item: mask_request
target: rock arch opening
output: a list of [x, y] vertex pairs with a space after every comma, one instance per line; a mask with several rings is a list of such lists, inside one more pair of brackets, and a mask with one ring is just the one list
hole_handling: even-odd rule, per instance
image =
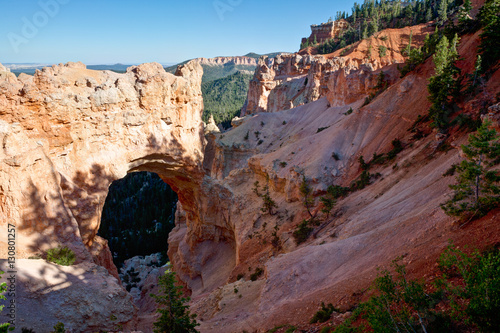
[[178, 198], [176, 193], [155, 173], [143, 171], [131, 173], [121, 179], [115, 181], [111, 184], [103, 207], [98, 235], [107, 240], [113, 258], [113, 262], [119, 271], [122, 268], [125, 260], [138, 256], [148, 256], [155, 253], [159, 258], [155, 263], [161, 265], [167, 261], [168, 241], [168, 235], [175, 225], [174, 221]]

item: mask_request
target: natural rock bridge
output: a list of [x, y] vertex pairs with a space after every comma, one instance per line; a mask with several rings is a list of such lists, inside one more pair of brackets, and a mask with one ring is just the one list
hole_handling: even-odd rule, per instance
[[[22, 74], [17, 78], [0, 64], [0, 135], [2, 142], [0, 153], [0, 226], [4, 231], [9, 223], [17, 227], [17, 259], [28, 258], [60, 245], [71, 247], [77, 255], [77, 263], [94, 263], [107, 268], [110, 273], [117, 276], [106, 241], [97, 236], [102, 208], [111, 182], [135, 171], [154, 171], [177, 192], [181, 207], [169, 254], [180, 267], [178, 271], [188, 275], [198, 289], [211, 288], [216, 281], [204, 281], [201, 272], [192, 271], [191, 267], [197, 267], [195, 261], [209, 259], [193, 255], [194, 248], [202, 243], [205, 249], [213, 239], [227, 241], [227, 254], [219, 257], [234, 264], [234, 237], [229, 226], [214, 219], [207, 212], [214, 209], [209, 195], [200, 192], [210, 193], [211, 180], [204, 177], [203, 163], [205, 142], [201, 117], [203, 106], [201, 91], [202, 68], [197, 62], [191, 62], [178, 69], [176, 75], [166, 73], [160, 64], [154, 63], [131, 67], [124, 74], [89, 70], [82, 63], [71, 63], [45, 68], [32, 76]], [[1, 237], [0, 242], [1, 258], [7, 258], [7, 237]], [[210, 222], [203, 224], [202, 217]]]

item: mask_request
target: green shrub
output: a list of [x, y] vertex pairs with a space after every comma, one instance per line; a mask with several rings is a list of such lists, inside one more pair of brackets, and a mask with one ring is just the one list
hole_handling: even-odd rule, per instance
[[423, 282], [406, 279], [406, 268], [394, 261], [396, 276], [385, 270], [379, 275], [373, 285], [377, 292], [367, 302], [363, 302], [353, 311], [353, 315], [335, 329], [335, 333], [360, 332], [372, 331], [378, 332], [498, 332], [500, 328], [500, 318], [498, 314], [500, 310], [500, 251], [497, 249], [481, 254], [477, 251], [468, 254], [450, 245], [439, 258], [438, 263], [443, 277], [435, 280], [431, 293]]
[[328, 218], [331, 211], [335, 205], [336, 204], [336, 200], [333, 198], [329, 196], [323, 196], [325, 197], [321, 197], [320, 200], [322, 203], [323, 204], [322, 213], [326, 214], [326, 218]]
[[457, 164], [452, 164], [452, 166], [448, 169], [447, 170], [442, 176], [445, 177], [452, 176], [454, 175], [456, 170]]
[[332, 314], [334, 311], [339, 312], [330, 302], [326, 307], [323, 301], [321, 304], [321, 309], [316, 312], [313, 317], [310, 321], [311, 324], [316, 323], [321, 323], [325, 322], [330, 319]]
[[61, 322], [57, 322], [57, 323], [53, 328], [54, 330], [50, 332], [52, 333], [64, 333], [66, 332], [64, 324]]
[[310, 234], [313, 230], [314, 229], [309, 226], [309, 220], [303, 220], [297, 227], [297, 228], [292, 234], [295, 240], [297, 245], [298, 245], [306, 241]]
[[329, 333], [331, 331], [331, 327], [327, 326], [323, 327], [320, 331], [320, 333]]
[[254, 272], [250, 276], [250, 280], [252, 281], [256, 281], [263, 273], [264, 272], [262, 268], [258, 267], [257, 267]]
[[371, 179], [373, 175], [367, 170], [363, 170], [359, 177], [351, 184], [350, 191], [355, 191], [363, 189], [367, 186], [371, 184]]
[[384, 154], [380, 154], [374, 153], [372, 157], [372, 160], [370, 161], [370, 165], [379, 164], [384, 164], [386, 162], [386, 158]]
[[347, 196], [349, 193], [349, 189], [348, 187], [344, 187], [337, 185], [331, 185], [327, 188], [327, 192], [332, 195], [333, 198], [336, 199]]
[[458, 125], [460, 129], [463, 129], [469, 131], [475, 131], [482, 125], [481, 120], [479, 117], [474, 119], [474, 118], [469, 115], [465, 114], [461, 114], [457, 115], [450, 124], [451, 126]]
[[391, 142], [393, 147], [392, 150], [387, 153], [387, 158], [390, 160], [394, 159], [403, 149], [402, 143], [399, 139], [395, 139]]
[[451, 245], [440, 257], [439, 264], [446, 277], [459, 277], [463, 279], [464, 284], [455, 285], [448, 282], [445, 285], [447, 290], [451, 292], [451, 305], [455, 312], [455, 318], [463, 321], [466, 323], [474, 323], [482, 332], [498, 332], [500, 328], [500, 318], [497, 313], [500, 313], [500, 251], [496, 249], [483, 255], [476, 251], [469, 255]]
[[381, 57], [385, 57], [386, 55], [387, 47], [383, 46], [384, 45], [379, 45], [379, 56]]
[[255, 182], [253, 187], [252, 190], [258, 197], [262, 198], [263, 202], [263, 206], [261, 207], [261, 211], [265, 213], [269, 213], [270, 215], [274, 215], [275, 212], [274, 212], [273, 208], [278, 208], [278, 207], [273, 199], [271, 198], [269, 190], [269, 177], [267, 174], [266, 179], [267, 183], [265, 187], [264, 185], [263, 191], [265, 192], [261, 193], [260, 192], [260, 186], [258, 181]]
[[76, 257], [73, 251], [67, 247], [60, 247], [59, 245], [59, 247], [47, 250], [47, 261], [55, 263], [60, 265], [67, 266], [73, 265], [76, 260]]
[[[0, 301], [2, 301], [6, 300], [6, 297], [4, 295], [8, 288], [7, 289], [7, 284], [6, 282], [2, 282], [1, 284], [0, 282]], [[9, 323], [4, 323], [0, 324], [0, 333], [6, 333], [13, 329], [14, 328], [11, 328]], [[4, 307], [4, 305], [0, 305], [0, 313]], [[5, 273], [2, 271], [0, 271], [0, 276]]]
[[276, 330], [278, 330], [287, 326], [288, 325], [283, 324], [285, 325], [282, 325], [276, 326], [267, 332], [268, 333], [274, 333], [278, 331]]

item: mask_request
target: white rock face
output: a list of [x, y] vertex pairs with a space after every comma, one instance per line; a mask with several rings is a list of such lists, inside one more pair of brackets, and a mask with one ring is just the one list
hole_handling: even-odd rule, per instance
[[141, 292], [149, 275], [153, 275], [158, 277], [160, 271], [161, 261], [161, 253], [156, 253], [148, 256], [136, 256], [125, 261], [120, 271], [120, 278], [125, 288], [129, 290], [136, 303], [141, 299]]

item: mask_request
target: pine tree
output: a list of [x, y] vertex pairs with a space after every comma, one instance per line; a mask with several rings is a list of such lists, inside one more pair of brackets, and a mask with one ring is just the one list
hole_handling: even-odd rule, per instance
[[490, 70], [494, 70], [493, 66], [497, 65], [500, 58], [500, 0], [488, 0], [481, 9], [478, 17], [483, 28], [483, 31], [480, 36], [481, 38], [479, 49], [481, 53], [483, 62], [483, 72]]
[[482, 62], [481, 55], [478, 54], [476, 60], [474, 68], [474, 72], [472, 74], [472, 80], [471, 87], [473, 90], [476, 86], [476, 81], [479, 81], [478, 78], [479, 77], [482, 70]]
[[448, 18], [447, 17], [448, 4], [447, 0], [441, 0], [440, 5], [439, 3], [439, 8], [438, 12], [439, 16], [439, 21], [441, 25], [444, 25]]
[[427, 11], [425, 15], [425, 22], [428, 22], [432, 20], [432, 12], [431, 7], [428, 7]]
[[322, 213], [326, 214], [326, 218], [328, 218], [330, 214], [331, 210], [332, 210], [336, 203], [336, 200], [332, 197], [328, 195], [326, 196], [320, 198], [321, 203], [322, 201], [323, 207], [321, 210]]
[[464, 24], [471, 20], [470, 14], [471, 8], [472, 10], [472, 5], [470, 0], [465, 0], [463, 5], [460, 7], [459, 12], [459, 22], [462, 24]]
[[155, 329], [154, 330], [155, 333], [192, 333], [197, 332], [196, 327], [200, 325], [196, 322], [196, 314], [190, 315], [189, 306], [185, 304], [189, 301], [189, 298], [182, 298], [182, 287], [175, 285], [175, 273], [171, 271], [167, 271], [164, 275], [159, 278], [158, 283], [161, 291], [164, 295], [151, 295], [159, 306], [157, 312], [161, 314], [160, 318], [154, 324]]
[[271, 198], [269, 190], [269, 185], [267, 185], [263, 188], [264, 192], [262, 195], [263, 203], [261, 210], [261, 211], [265, 213], [266, 212], [270, 214], [270, 215], [274, 215], [273, 207], [274, 208], [278, 208], [278, 207], [273, 199]]
[[460, 81], [456, 79], [460, 71], [455, 65], [458, 55], [456, 47], [458, 42], [458, 37], [455, 33], [455, 36], [451, 43], [448, 40], [445, 35], [441, 38], [436, 47], [436, 52], [433, 59], [435, 64], [435, 69], [436, 75], [430, 78], [428, 87], [429, 95], [429, 99], [432, 103], [429, 112], [429, 116], [433, 121], [432, 125], [442, 131], [445, 131], [448, 126], [448, 115], [450, 111], [452, 103], [450, 98], [457, 94], [460, 89]]
[[495, 129], [489, 129], [491, 122], [487, 120], [482, 123], [476, 134], [469, 135], [469, 145], [462, 145], [462, 149], [466, 156], [466, 160], [462, 161], [460, 165], [456, 168], [459, 174], [457, 177], [457, 184], [449, 186], [454, 190], [452, 198], [441, 206], [447, 215], [456, 216], [462, 216], [466, 218], [473, 218], [482, 216], [492, 209], [500, 205], [500, 172], [497, 170], [490, 170], [487, 168], [500, 163], [500, 137]]

